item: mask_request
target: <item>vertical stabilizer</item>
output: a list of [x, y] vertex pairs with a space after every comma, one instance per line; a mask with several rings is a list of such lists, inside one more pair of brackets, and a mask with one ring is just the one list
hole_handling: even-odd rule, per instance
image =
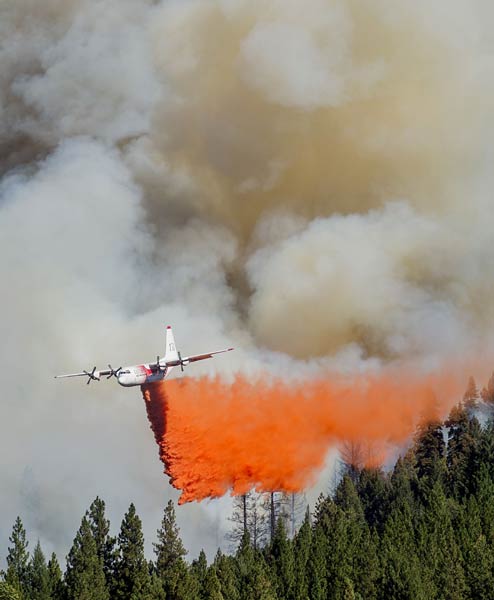
[[175, 343], [173, 332], [171, 326], [168, 325], [166, 329], [166, 346], [164, 360], [167, 361], [177, 360], [179, 358]]

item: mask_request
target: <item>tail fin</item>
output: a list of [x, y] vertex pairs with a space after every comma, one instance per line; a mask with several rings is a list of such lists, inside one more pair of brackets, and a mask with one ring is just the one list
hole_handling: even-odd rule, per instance
[[164, 359], [166, 361], [178, 360], [178, 354], [175, 343], [173, 332], [171, 326], [168, 325], [166, 331], [166, 347]]

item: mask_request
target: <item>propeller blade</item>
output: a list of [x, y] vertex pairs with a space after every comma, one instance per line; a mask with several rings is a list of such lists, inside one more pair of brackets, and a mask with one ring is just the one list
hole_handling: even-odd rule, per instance
[[116, 370], [115, 371], [111, 365], [112, 364], [108, 364], [110, 371], [109, 376], [108, 374], [107, 379], [109, 379], [113, 376], [116, 376], [114, 377], [118, 378], [118, 374], [122, 369], [123, 367], [121, 366]]
[[184, 372], [184, 363], [182, 359], [180, 351], [178, 351], [178, 355], [180, 362], [180, 367], [182, 372]]
[[95, 376], [96, 368], [96, 366], [94, 366], [92, 371], [90, 372], [89, 372], [85, 370], [83, 371], [88, 377], [87, 386], [91, 381], [92, 380], [99, 380], [99, 378]]

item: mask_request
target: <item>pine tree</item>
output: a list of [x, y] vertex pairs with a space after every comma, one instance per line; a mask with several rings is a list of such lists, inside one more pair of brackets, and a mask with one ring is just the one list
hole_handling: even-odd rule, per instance
[[374, 527], [381, 533], [382, 533], [389, 508], [390, 494], [390, 484], [389, 480], [380, 469], [366, 469], [361, 471], [357, 485], [358, 494], [362, 504], [366, 520], [370, 527]]
[[50, 600], [50, 585], [48, 569], [46, 562], [39, 540], [38, 541], [34, 550], [28, 573], [28, 595], [31, 600]]
[[269, 549], [269, 559], [275, 579], [275, 586], [278, 596], [288, 600], [295, 597], [294, 593], [295, 581], [295, 568], [293, 548], [292, 542], [287, 537], [284, 521], [280, 518], [278, 521], [274, 537]]
[[222, 593], [221, 588], [221, 584], [216, 571], [214, 564], [208, 568], [204, 582], [203, 595], [204, 600], [226, 600]]
[[136, 512], [135, 505], [131, 504], [123, 519], [118, 537], [118, 556], [115, 568], [115, 577], [116, 583], [115, 598], [123, 600], [138, 600], [150, 598], [150, 590], [151, 580], [148, 565], [144, 555], [144, 540], [141, 521]]
[[463, 567], [463, 559], [455, 537], [451, 516], [458, 511], [453, 499], [447, 499], [440, 483], [436, 482], [428, 492], [426, 499], [426, 509], [422, 517], [422, 524], [425, 535], [421, 537], [419, 552], [424, 569], [430, 570], [433, 584], [437, 593], [441, 593], [442, 597], [462, 600], [466, 589]]
[[239, 593], [237, 585], [238, 585], [235, 567], [235, 558], [230, 556], [225, 556], [219, 549], [214, 559], [214, 565], [218, 579], [220, 583], [221, 593], [225, 600], [239, 600]]
[[67, 567], [65, 580], [67, 585], [67, 596], [68, 600], [109, 600], [109, 593], [107, 588], [101, 559], [98, 557], [96, 543], [94, 539], [88, 519], [84, 516], [71, 548], [67, 557]]
[[467, 387], [463, 397], [463, 404], [466, 409], [470, 411], [474, 410], [477, 407], [479, 395], [477, 387], [473, 376], [470, 376]]
[[294, 597], [300, 600], [307, 600], [309, 596], [309, 589], [308, 566], [309, 561], [312, 537], [312, 528], [310, 518], [310, 512], [307, 506], [304, 520], [294, 540], [294, 569], [295, 573], [294, 590]]
[[475, 417], [469, 418], [466, 409], [459, 405], [451, 410], [449, 417], [445, 423], [448, 428], [448, 444], [446, 458], [448, 473], [447, 481], [449, 490], [457, 498], [461, 498], [467, 494], [471, 489], [473, 484], [471, 478], [474, 473], [474, 467], [481, 437], [481, 431], [479, 423]]
[[492, 596], [492, 591], [494, 587], [494, 576], [493, 572], [494, 558], [492, 551], [482, 530], [482, 523], [478, 504], [474, 496], [470, 496], [465, 507], [460, 511], [456, 525], [460, 547], [462, 552], [466, 583], [468, 592], [465, 597], [474, 600], [489, 600]]
[[477, 459], [475, 467], [475, 478], [479, 477], [480, 470], [484, 466], [493, 482], [494, 480], [494, 460], [491, 459], [494, 455], [494, 420], [489, 420], [488, 422], [482, 431], [480, 437], [479, 450], [477, 454]]
[[487, 404], [494, 404], [494, 372], [493, 372], [490, 378], [486, 387], [482, 389], [481, 396], [483, 401]]
[[427, 596], [421, 582], [421, 567], [416, 548], [412, 516], [409, 504], [403, 503], [400, 508], [396, 508], [387, 520], [384, 530], [381, 547], [381, 570], [380, 597], [401, 600], [428, 600], [434, 596]]
[[110, 523], [105, 514], [105, 502], [98, 497], [92, 502], [87, 515], [93, 536], [96, 543], [97, 554], [102, 562], [107, 586], [113, 596], [115, 588], [113, 578], [113, 574], [117, 557], [117, 552], [115, 548], [116, 538], [109, 536], [110, 528]]
[[203, 591], [208, 570], [207, 559], [204, 550], [201, 550], [197, 559], [192, 562], [190, 570], [191, 574], [195, 579], [198, 585], [198, 590]]
[[29, 586], [29, 560], [28, 543], [26, 540], [26, 532], [19, 516], [15, 520], [9, 541], [13, 545], [8, 548], [7, 560], [7, 571], [5, 577], [5, 582], [18, 591], [21, 596], [27, 593]]
[[[479, 508], [480, 516], [482, 523], [482, 530], [486, 538], [488, 544], [492, 552], [494, 549], [494, 503], [492, 500], [494, 497], [494, 482], [489, 472], [489, 466], [486, 461], [480, 465], [479, 471], [476, 477], [475, 488], [475, 497]], [[488, 462], [492, 462], [492, 458], [487, 458]]]
[[345, 475], [336, 490], [334, 502], [336, 507], [328, 512], [331, 525], [330, 544], [330, 558], [328, 564], [329, 576], [333, 589], [332, 593], [336, 599], [345, 594], [345, 590], [352, 590], [369, 600], [375, 599], [377, 592], [377, 582], [379, 571], [376, 542], [366, 522], [362, 503], [353, 480], [349, 475]]
[[390, 481], [389, 498], [387, 510], [387, 515], [391, 514], [394, 509], [400, 508], [407, 504], [410, 508], [414, 508], [416, 503], [416, 497], [419, 486], [416, 465], [416, 458], [413, 450], [409, 450], [404, 457], [400, 457], [397, 461], [391, 475]]
[[155, 568], [158, 576], [163, 583], [165, 589], [167, 600], [178, 600], [185, 597], [183, 595], [186, 591], [188, 583], [188, 570], [184, 559], [186, 551], [180, 538], [179, 531], [176, 521], [174, 506], [170, 499], [165, 509], [161, 527], [157, 532], [158, 542], [153, 544], [156, 556]]
[[312, 536], [308, 565], [308, 578], [309, 598], [312, 600], [324, 600], [328, 597], [327, 592], [327, 559], [329, 551], [329, 544], [322, 525], [325, 517], [321, 517], [319, 521], [315, 524]]
[[65, 589], [64, 584], [62, 578], [62, 573], [57, 557], [53, 552], [47, 566], [48, 573], [49, 593], [52, 600], [64, 600], [65, 596]]
[[277, 596], [273, 584], [270, 579], [267, 566], [261, 554], [252, 548], [249, 534], [247, 531], [243, 536], [235, 557], [238, 574], [238, 588], [240, 595], [240, 600], [276, 600]]
[[21, 594], [16, 588], [5, 582], [0, 582], [0, 600], [22, 600]]
[[418, 427], [415, 438], [414, 452], [416, 461], [417, 474], [420, 482], [419, 486], [423, 493], [432, 487], [436, 481], [443, 481], [446, 472], [445, 453], [445, 443], [443, 434], [442, 423], [438, 421], [423, 423]]

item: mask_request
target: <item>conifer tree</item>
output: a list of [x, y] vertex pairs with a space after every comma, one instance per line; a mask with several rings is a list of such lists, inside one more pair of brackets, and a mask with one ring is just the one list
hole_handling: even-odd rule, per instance
[[50, 600], [50, 586], [48, 569], [46, 562], [39, 540], [38, 541], [34, 550], [28, 573], [28, 593], [30, 600]]
[[482, 465], [485, 467], [490, 478], [494, 481], [494, 460], [491, 459], [494, 455], [494, 420], [490, 419], [481, 432], [480, 439], [479, 448], [475, 470], [476, 474], [475, 477], [478, 478]]
[[117, 557], [117, 552], [115, 548], [116, 538], [109, 536], [110, 528], [110, 523], [105, 514], [105, 502], [98, 497], [92, 503], [87, 514], [92, 533], [96, 543], [97, 555], [101, 559], [108, 589], [114, 593], [114, 587], [113, 574]]
[[324, 516], [323, 515], [315, 525], [312, 536], [308, 565], [308, 578], [309, 598], [312, 600], [324, 600], [328, 597], [327, 590], [327, 558], [329, 550], [329, 546], [328, 541], [323, 529]]
[[358, 493], [362, 506], [366, 520], [370, 527], [376, 527], [378, 531], [382, 533], [387, 513], [389, 508], [390, 494], [390, 485], [389, 480], [380, 469], [370, 469], [366, 468], [361, 471], [357, 485]]
[[16, 588], [5, 582], [0, 582], [0, 600], [22, 600], [21, 594]]
[[435, 594], [441, 594], [444, 598], [463, 600], [466, 588], [463, 567], [463, 559], [456, 540], [451, 517], [458, 509], [455, 505], [453, 499], [447, 499], [440, 483], [436, 482], [428, 492], [426, 499], [426, 509], [423, 514], [422, 522], [425, 535], [421, 536], [418, 549], [424, 569], [430, 570], [431, 579], [435, 587]]
[[474, 496], [470, 496], [465, 507], [460, 510], [457, 523], [458, 538], [463, 557], [466, 584], [468, 592], [465, 597], [475, 600], [489, 600], [492, 596], [492, 591], [494, 587], [494, 578], [493, 569], [494, 557], [492, 551], [482, 530], [482, 523], [478, 504]]
[[65, 596], [65, 591], [64, 584], [62, 578], [62, 573], [57, 557], [53, 552], [47, 566], [48, 573], [49, 593], [52, 600], [64, 600]]
[[294, 597], [301, 600], [307, 600], [309, 596], [309, 589], [308, 566], [309, 561], [312, 537], [312, 528], [310, 518], [310, 512], [307, 506], [304, 520], [294, 540], [294, 569], [295, 573], [294, 590]]
[[276, 592], [269, 576], [267, 566], [261, 554], [252, 548], [249, 533], [245, 532], [236, 554], [236, 562], [238, 573], [238, 588], [240, 595], [240, 600], [277, 600]]
[[208, 568], [206, 556], [204, 550], [201, 549], [198, 558], [192, 562], [190, 570], [191, 574], [197, 583], [198, 592], [202, 598], [203, 594]]
[[67, 596], [68, 600], [109, 600], [109, 595], [104, 574], [102, 560], [98, 557], [96, 544], [91, 529], [88, 518], [84, 516], [71, 548], [67, 557], [67, 566], [65, 579], [67, 587]]
[[145, 599], [150, 598], [150, 591], [151, 579], [148, 564], [144, 555], [144, 540], [141, 521], [136, 512], [135, 505], [131, 504], [123, 519], [118, 537], [118, 556], [115, 567], [115, 598], [123, 600]]
[[222, 593], [221, 588], [221, 584], [217, 574], [216, 568], [214, 564], [207, 569], [207, 571], [204, 583], [203, 593], [202, 597], [206, 600], [226, 600]]
[[467, 386], [466, 390], [463, 397], [463, 403], [464, 407], [468, 410], [473, 410], [477, 407], [479, 395], [477, 387], [473, 376], [470, 376]]
[[292, 542], [287, 537], [285, 526], [283, 519], [279, 518], [277, 524], [274, 537], [269, 549], [269, 557], [275, 581], [275, 588], [279, 597], [287, 599], [295, 598], [294, 592], [295, 584], [295, 566], [293, 548]]
[[387, 510], [388, 516], [395, 509], [402, 507], [406, 504], [412, 509], [415, 505], [417, 492], [419, 486], [418, 481], [416, 465], [416, 459], [413, 450], [409, 450], [404, 457], [398, 458], [391, 475], [390, 480], [389, 497]]
[[447, 479], [449, 491], [458, 498], [465, 496], [471, 489], [473, 484], [471, 478], [474, 473], [474, 468], [479, 445], [480, 445], [481, 433], [480, 425], [475, 417], [469, 418], [466, 410], [463, 406], [457, 405], [451, 411], [449, 417], [445, 423], [448, 428], [448, 444], [446, 457], [446, 461], [448, 469], [448, 475]]
[[443, 433], [443, 425], [439, 420], [429, 422], [420, 424], [416, 431], [414, 450], [417, 473], [420, 483], [419, 488], [425, 493], [428, 489], [432, 488], [436, 481], [443, 481], [446, 472], [445, 453], [445, 443]]
[[239, 600], [239, 592], [237, 586], [237, 578], [234, 566], [235, 564], [235, 557], [225, 556], [219, 549], [214, 559], [214, 565], [218, 579], [220, 583], [221, 593], [225, 600]]
[[381, 567], [380, 598], [392, 598], [398, 600], [428, 600], [434, 596], [428, 596], [423, 588], [421, 578], [421, 567], [415, 543], [415, 538], [411, 512], [409, 504], [403, 503], [400, 507], [395, 509], [388, 519], [385, 526], [381, 546]]
[[494, 482], [490, 475], [488, 462], [493, 462], [489, 458], [480, 465], [478, 473], [476, 477], [475, 490], [475, 497], [479, 508], [480, 516], [482, 523], [482, 530], [485, 535], [492, 552], [494, 549], [494, 504], [492, 500], [494, 497]]
[[165, 509], [161, 527], [157, 532], [158, 542], [153, 544], [156, 557], [155, 567], [157, 575], [163, 583], [165, 589], [167, 600], [178, 600], [183, 598], [189, 584], [187, 567], [184, 559], [186, 551], [180, 538], [179, 531], [176, 521], [174, 506], [170, 499]]
[[488, 382], [487, 386], [482, 389], [481, 396], [483, 401], [488, 404], [494, 404], [494, 372], [493, 372]]
[[5, 577], [5, 582], [18, 591], [21, 596], [27, 592], [29, 588], [29, 562], [30, 558], [28, 550], [28, 543], [26, 540], [26, 532], [19, 516], [15, 520], [9, 541], [12, 545], [8, 547], [7, 562], [7, 569]]

